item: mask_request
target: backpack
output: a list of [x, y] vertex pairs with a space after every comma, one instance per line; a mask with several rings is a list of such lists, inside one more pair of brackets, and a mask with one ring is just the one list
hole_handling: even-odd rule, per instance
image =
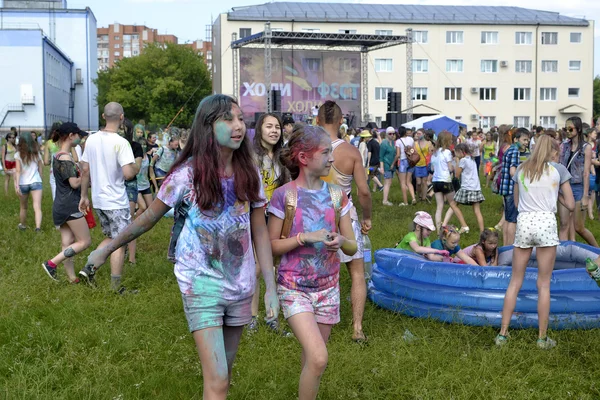
[[410, 168], [415, 167], [418, 162], [420, 161], [420, 157], [413, 147], [409, 145], [405, 145], [402, 139], [400, 139], [402, 143], [404, 146], [404, 150], [408, 164]]
[[[296, 184], [293, 180], [290, 186], [285, 193], [285, 215], [280, 236], [280, 239], [285, 239], [289, 237], [295, 216], [297, 205], [298, 196]], [[328, 184], [329, 191], [335, 211], [335, 225], [338, 229], [342, 205], [342, 199], [344, 194], [340, 186]], [[274, 258], [274, 264], [277, 268], [280, 262], [280, 256]]]

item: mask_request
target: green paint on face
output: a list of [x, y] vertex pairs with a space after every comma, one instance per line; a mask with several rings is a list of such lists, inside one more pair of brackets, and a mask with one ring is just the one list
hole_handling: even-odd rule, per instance
[[217, 141], [221, 146], [225, 146], [229, 147], [231, 144], [230, 142], [231, 138], [232, 130], [225, 121], [218, 121], [215, 125], [215, 133]]
[[75, 138], [73, 141], [74, 146], [75, 145], [79, 145], [81, 142], [81, 138], [77, 137], [79, 138]]

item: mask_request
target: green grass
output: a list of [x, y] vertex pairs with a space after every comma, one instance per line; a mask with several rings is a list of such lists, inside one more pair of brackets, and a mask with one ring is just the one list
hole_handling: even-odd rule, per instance
[[[93, 290], [84, 285], [67, 285], [63, 269], [59, 269], [61, 283], [51, 283], [39, 265], [60, 250], [60, 235], [52, 226], [50, 192], [45, 186], [43, 233], [18, 232], [18, 202], [13, 193], [8, 199], [0, 193], [0, 399], [200, 399], [202, 395], [201, 368], [192, 337], [188, 332], [177, 284], [166, 256], [171, 220], [164, 220], [138, 242], [137, 266], [126, 266], [124, 285], [140, 289], [139, 295], [120, 297], [109, 292], [109, 270], [105, 266], [99, 273], [99, 289]], [[342, 322], [334, 328], [329, 345], [330, 361], [322, 381], [319, 399], [597, 399], [600, 395], [596, 369], [600, 355], [598, 330], [550, 332], [560, 345], [548, 352], [538, 350], [535, 344], [536, 330], [513, 331], [509, 346], [500, 350], [493, 346], [496, 329], [444, 324], [429, 320], [415, 319], [376, 308], [368, 301], [363, 324], [370, 340], [363, 346], [352, 343], [348, 273], [343, 267], [341, 275], [342, 299]], [[300, 347], [295, 339], [282, 338], [269, 333], [263, 326], [257, 335], [243, 337], [234, 370], [230, 399], [293, 399], [297, 393]], [[374, 248], [389, 247], [406, 233], [417, 207], [381, 207], [381, 192], [373, 195], [375, 205], [371, 238]], [[497, 224], [501, 199], [485, 190], [487, 200], [482, 206], [487, 227]], [[406, 328], [418, 338], [409, 344], [401, 338]], [[477, 233], [472, 233], [460, 240], [463, 246], [477, 241]], [[398, 183], [394, 182], [391, 201], [398, 203], [400, 199]], [[93, 232], [93, 248], [102, 240], [101, 232], [97, 227]], [[472, 211], [467, 209], [465, 214], [470, 227], [477, 227]], [[596, 235], [600, 232], [598, 222], [587, 223]], [[77, 256], [76, 270], [83, 266], [84, 256]], [[419, 206], [433, 214], [434, 205]], [[27, 224], [33, 225], [32, 209]]]

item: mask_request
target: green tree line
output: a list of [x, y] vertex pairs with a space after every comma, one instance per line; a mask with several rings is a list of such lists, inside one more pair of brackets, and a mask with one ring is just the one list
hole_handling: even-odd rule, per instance
[[192, 124], [197, 106], [201, 99], [211, 94], [212, 84], [209, 72], [202, 57], [186, 46], [169, 44], [165, 46], [158, 44], [149, 44], [139, 56], [122, 59], [109, 69], [99, 72], [95, 82], [98, 88], [97, 102], [101, 119], [102, 109], [105, 104], [112, 101], [119, 102], [124, 108], [126, 117], [133, 121], [144, 119], [148, 125], [165, 126], [175, 117], [182, 106], [187, 104], [172, 125], [188, 129]]

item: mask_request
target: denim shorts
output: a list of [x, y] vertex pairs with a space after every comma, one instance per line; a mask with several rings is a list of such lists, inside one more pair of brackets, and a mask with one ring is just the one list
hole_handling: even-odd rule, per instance
[[138, 180], [134, 179], [130, 181], [125, 181], [125, 186], [127, 195], [129, 202], [133, 202], [133, 203], [137, 202], [138, 192], [137, 181]]
[[394, 174], [394, 171], [385, 171], [384, 174], [384, 179], [392, 179]]
[[518, 214], [518, 210], [515, 205], [514, 200], [514, 195], [507, 195], [503, 197], [504, 201], [504, 208], [505, 218], [506, 222], [511, 223], [517, 223]]
[[212, 327], [227, 326], [244, 326], [251, 322], [252, 316], [251, 306], [252, 300], [252, 296], [241, 300], [228, 300], [217, 297], [202, 295], [186, 294], [182, 294], [183, 305], [190, 332]]
[[26, 185], [19, 185], [20, 190], [23, 195], [25, 195], [32, 191], [42, 190], [42, 183], [40, 182], [34, 182], [34, 183]]
[[571, 187], [575, 202], [581, 201], [583, 196], [583, 183], [578, 183], [580, 184], [571, 184]]
[[416, 178], [424, 178], [428, 177], [428, 170], [427, 166], [416, 166], [414, 169], [414, 173]]
[[305, 292], [297, 290], [289, 289], [281, 285], [278, 285], [277, 291], [282, 311], [286, 319], [300, 313], [308, 312], [313, 314], [317, 323], [330, 325], [337, 324], [340, 320], [340, 295], [339, 286], [336, 286], [316, 292]]
[[415, 171], [415, 167], [409, 167], [409, 164], [407, 159], [403, 159], [400, 161], [399, 172], [400, 173], [412, 173]]

